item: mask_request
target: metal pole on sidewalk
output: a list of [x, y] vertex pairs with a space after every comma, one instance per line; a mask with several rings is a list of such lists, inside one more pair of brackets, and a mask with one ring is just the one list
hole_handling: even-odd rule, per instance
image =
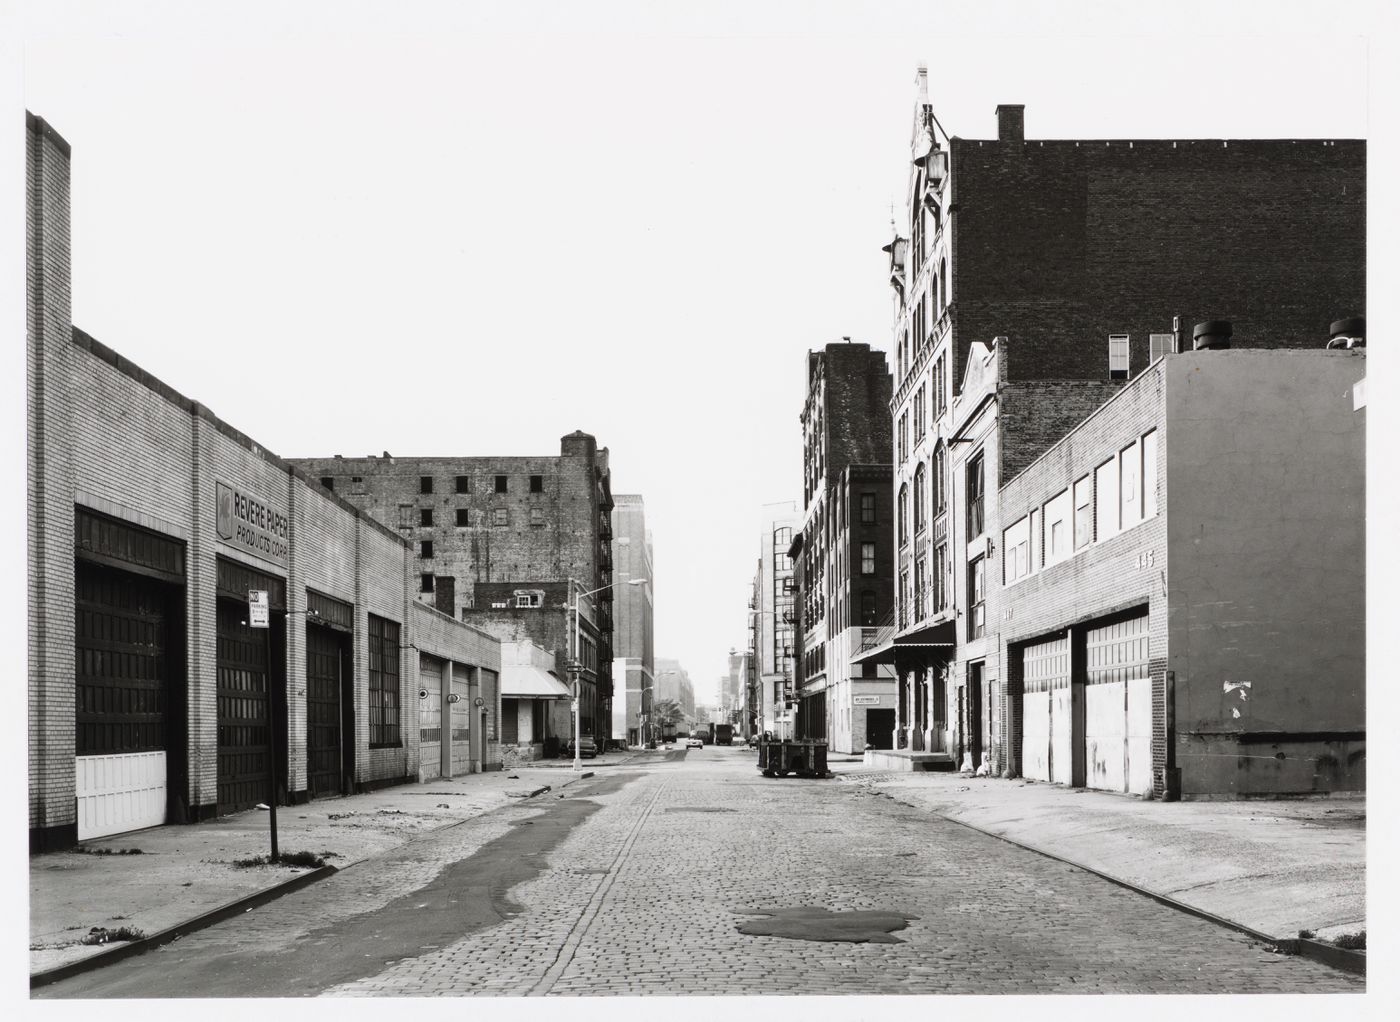
[[275, 863], [279, 858], [277, 826], [277, 738], [274, 688], [272, 631], [270, 626], [267, 630], [267, 692], [268, 696], [267, 711], [269, 742], [269, 800], [270, 842], [271, 848], [270, 861]]

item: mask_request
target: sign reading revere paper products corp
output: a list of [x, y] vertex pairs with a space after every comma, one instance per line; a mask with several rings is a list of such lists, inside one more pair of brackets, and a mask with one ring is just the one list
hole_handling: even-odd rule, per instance
[[289, 523], [286, 515], [253, 496], [238, 488], [222, 482], [216, 482], [216, 531], [220, 540], [242, 551], [284, 567], [288, 564]]
[[878, 695], [853, 695], [851, 704], [860, 706], [879, 705], [882, 698]]

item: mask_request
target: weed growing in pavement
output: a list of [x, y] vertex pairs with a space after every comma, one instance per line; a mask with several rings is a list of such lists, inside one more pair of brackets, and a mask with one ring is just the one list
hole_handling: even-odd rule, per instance
[[79, 943], [85, 945], [102, 945], [114, 942], [134, 941], [143, 939], [147, 936], [142, 929], [126, 926], [122, 926], [115, 929], [109, 929], [101, 927], [92, 927], [89, 932]]
[[1298, 931], [1297, 936], [1301, 939], [1311, 939], [1315, 937], [1315, 931], [1308, 929], [1303, 929]]
[[276, 864], [287, 866], [303, 866], [313, 868], [319, 868], [325, 865], [324, 859], [314, 853], [303, 851], [280, 853], [274, 864], [270, 856], [255, 856], [250, 858], [233, 860], [231, 864], [236, 868], [251, 868], [265, 865]]
[[1355, 934], [1347, 934], [1341, 935], [1333, 939], [1332, 943], [1338, 948], [1350, 950], [1366, 950], [1366, 932], [1362, 931]]

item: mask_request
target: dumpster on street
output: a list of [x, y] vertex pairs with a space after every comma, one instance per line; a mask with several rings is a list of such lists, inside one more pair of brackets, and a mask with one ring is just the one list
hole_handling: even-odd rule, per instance
[[758, 768], [764, 777], [782, 777], [792, 773], [805, 777], [827, 777], [827, 742], [818, 740], [806, 739], [762, 739], [758, 746]]

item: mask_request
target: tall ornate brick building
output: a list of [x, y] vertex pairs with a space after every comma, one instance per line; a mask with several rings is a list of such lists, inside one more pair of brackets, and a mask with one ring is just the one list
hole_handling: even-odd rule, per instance
[[[889, 635], [864, 657], [894, 665], [899, 677], [897, 740], [909, 761], [1003, 773], [1020, 769], [1008, 744], [1006, 669], [1001, 660], [1000, 490], [1026, 466], [1161, 356], [1191, 347], [1189, 324], [1220, 318], [1233, 321], [1235, 347], [1294, 348], [1325, 344], [1331, 321], [1365, 312], [1366, 143], [1361, 140], [1028, 140], [1023, 106], [998, 106], [995, 139], [951, 136], [938, 121], [920, 68], [913, 114], [906, 220], [888, 247], [890, 280], [896, 295], [894, 393], [890, 404], [896, 500], [896, 614]], [[1160, 695], [1165, 669], [1154, 651], [1152, 674]], [[1153, 790], [1166, 785], [1159, 763]]]

